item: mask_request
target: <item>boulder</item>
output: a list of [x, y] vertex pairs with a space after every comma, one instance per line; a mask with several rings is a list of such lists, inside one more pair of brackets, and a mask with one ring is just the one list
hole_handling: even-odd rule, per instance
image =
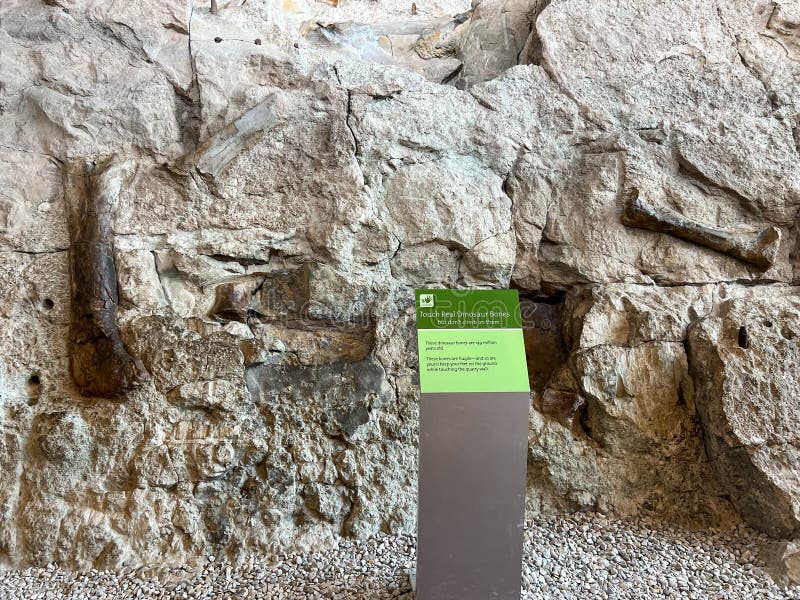
[[711, 463], [738, 510], [750, 525], [773, 536], [794, 537], [800, 529], [800, 433], [800, 406], [797, 402], [797, 375], [800, 358], [800, 299], [795, 295], [771, 297], [758, 294], [754, 297], [722, 303], [716, 314], [700, 320], [691, 326], [688, 335], [691, 370], [695, 386], [695, 400], [702, 424], [706, 450]]

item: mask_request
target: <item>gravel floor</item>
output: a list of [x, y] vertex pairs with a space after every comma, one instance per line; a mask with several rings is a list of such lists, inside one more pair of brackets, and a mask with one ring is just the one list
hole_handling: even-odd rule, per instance
[[[744, 527], [731, 531], [690, 531], [634, 521], [612, 521], [598, 515], [578, 515], [567, 517], [537, 517], [527, 525], [525, 540], [524, 599], [723, 598], [747, 599], [800, 598], [800, 588], [778, 586], [767, 576], [756, 554], [766, 538]], [[0, 598], [5, 600], [70, 599], [234, 599], [412, 599], [407, 576], [415, 561], [415, 541], [411, 536], [379, 537], [362, 543], [343, 541], [334, 551], [284, 555], [272, 561], [251, 559], [236, 567], [210, 558], [202, 572], [179, 569], [162, 570], [160, 579], [127, 569], [119, 572], [66, 572], [53, 567], [0, 572]]]

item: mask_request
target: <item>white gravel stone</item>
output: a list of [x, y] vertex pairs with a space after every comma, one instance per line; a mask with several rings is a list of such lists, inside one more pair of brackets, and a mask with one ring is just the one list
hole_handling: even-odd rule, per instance
[[[682, 598], [769, 599], [800, 598], [800, 587], [785, 587], [770, 579], [758, 557], [760, 548], [770, 539], [744, 526], [731, 530], [686, 530], [643, 520], [618, 522], [597, 514], [585, 513], [561, 517], [537, 516], [526, 523], [522, 600], [547, 599], [621, 599]], [[198, 571], [184, 566], [158, 570], [67, 572], [53, 566], [0, 572], [0, 598], [7, 600], [55, 599], [118, 600], [131, 598], [216, 600], [237, 598], [282, 600], [329, 599], [412, 599], [408, 574], [416, 559], [416, 540], [411, 536], [384, 536], [360, 542], [341, 540], [333, 550], [280, 555], [271, 559], [251, 555], [236, 565], [214, 559]]]

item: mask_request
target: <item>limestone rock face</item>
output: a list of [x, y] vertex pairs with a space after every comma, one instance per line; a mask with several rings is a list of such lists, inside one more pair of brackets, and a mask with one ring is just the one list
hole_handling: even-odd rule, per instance
[[[714, 4], [623, 0], [441, 0], [414, 13], [395, 2], [221, 2], [217, 15], [199, 1], [8, 0], [0, 9], [0, 565], [62, 563], [71, 567], [140, 565], [322, 545], [336, 537], [415, 531], [419, 388], [412, 289], [423, 286], [520, 289], [532, 391], [528, 462], [528, 508], [541, 511], [598, 510], [617, 516], [645, 515], [698, 526], [722, 526], [743, 520], [773, 535], [798, 537], [800, 494], [798, 443], [798, 209], [800, 205], [800, 23], [794, 3], [720, 0]], [[73, 378], [76, 364], [135, 365], [135, 377], [81, 383]]]
[[800, 455], [797, 448], [800, 416], [795, 379], [800, 355], [795, 339], [800, 331], [800, 301], [796, 296], [776, 297], [753, 295], [747, 298], [725, 302], [720, 308], [719, 316], [710, 316], [695, 323], [691, 328], [689, 339], [696, 390], [696, 402], [703, 424], [708, 455], [722, 480], [730, 491], [731, 499], [748, 522], [775, 536], [795, 537], [800, 527]]

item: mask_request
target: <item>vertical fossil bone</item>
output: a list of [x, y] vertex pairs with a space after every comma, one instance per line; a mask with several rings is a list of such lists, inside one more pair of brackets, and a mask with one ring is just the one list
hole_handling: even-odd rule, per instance
[[760, 270], [765, 271], [772, 267], [777, 257], [781, 235], [780, 229], [773, 227], [769, 227], [759, 232], [747, 233], [735, 233], [693, 222], [677, 212], [649, 205], [641, 197], [638, 190], [632, 189], [626, 201], [622, 215], [622, 223], [627, 226], [669, 234], [723, 253], [755, 266]]
[[64, 190], [69, 212], [72, 307], [71, 371], [74, 381], [84, 395], [114, 398], [139, 387], [148, 376], [142, 363], [128, 353], [121, 338], [117, 324], [118, 288], [113, 253], [113, 218], [115, 204], [123, 183], [131, 176], [133, 169], [131, 163], [114, 163], [113, 159], [100, 164], [78, 161], [64, 167]]

